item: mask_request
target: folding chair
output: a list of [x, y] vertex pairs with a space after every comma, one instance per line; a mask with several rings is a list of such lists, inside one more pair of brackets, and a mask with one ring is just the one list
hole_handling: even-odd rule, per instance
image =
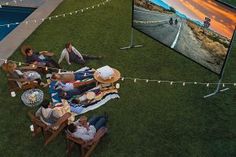
[[67, 133], [66, 140], [67, 138], [67, 148], [66, 153], [68, 157], [72, 155], [71, 154], [73, 148], [75, 144], [79, 146], [81, 149], [81, 157], [87, 157], [91, 156], [91, 155], [93, 151], [96, 147], [102, 138], [107, 133], [108, 129], [105, 127], [104, 127], [100, 129], [96, 132], [94, 139], [93, 137], [93, 140], [87, 142], [79, 138], [76, 138], [71, 135], [71, 133]]
[[56, 123], [52, 125], [48, 125], [41, 121], [40, 118], [35, 116], [32, 112], [33, 111], [29, 111], [28, 114], [32, 123], [34, 127], [34, 132], [33, 130], [32, 136], [35, 136], [41, 133], [42, 132], [44, 136], [45, 140], [44, 142], [44, 146], [45, 146], [50, 143], [53, 139], [57, 137], [60, 132], [66, 127], [68, 123], [68, 119], [71, 115], [71, 113], [67, 113], [60, 117]]

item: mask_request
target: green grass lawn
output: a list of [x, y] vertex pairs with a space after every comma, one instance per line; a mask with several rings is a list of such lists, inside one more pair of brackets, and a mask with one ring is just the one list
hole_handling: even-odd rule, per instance
[[[214, 91], [214, 86], [207, 87], [196, 85], [175, 85], [140, 82], [126, 81], [121, 82], [120, 99], [111, 101], [97, 110], [87, 113], [88, 116], [95, 114], [99, 114], [105, 111], [109, 113], [109, 133], [97, 148], [93, 156], [98, 157], [141, 157], [145, 156], [150, 157], [232, 157], [236, 156], [236, 108], [235, 104], [236, 98], [234, 86], [229, 91], [207, 99], [203, 99], [203, 96]], [[112, 2], [102, 7], [87, 11], [82, 14], [75, 15], [44, 22], [24, 43], [32, 45], [36, 50], [49, 50], [56, 53], [55, 59], [58, 59], [65, 42], [72, 41], [81, 52], [86, 53], [105, 56], [103, 60], [89, 62], [87, 65], [91, 67], [97, 68], [105, 65], [109, 65], [120, 70], [123, 76], [169, 80], [175, 80], [215, 82], [218, 78], [216, 75], [142, 34], [135, 30], [135, 40], [139, 43], [144, 44], [143, 48], [126, 51], [120, 51], [119, 48], [128, 45], [130, 36], [131, 14], [131, 0], [112, 0]], [[42, 157], [42, 156], [53, 157], [65, 156], [66, 143], [63, 135], [61, 135], [48, 146], [43, 148], [43, 137], [32, 138], [29, 128], [31, 124], [26, 112], [31, 109], [25, 106], [20, 100], [20, 93], [15, 98], [11, 98], [8, 92], [6, 82], [6, 77], [1, 70], [0, 95], [0, 157]], [[99, 0], [66, 0], [52, 13], [55, 15], [90, 6], [101, 1]], [[236, 81], [236, 61], [235, 46], [226, 67], [224, 82], [231, 82]], [[16, 51], [11, 59], [19, 61], [24, 61], [20, 51]], [[75, 65], [68, 67], [64, 61], [62, 66], [66, 69], [73, 70], [80, 68], [79, 66]], [[232, 0], [225, 1], [236, 5], [236, 1]], [[77, 148], [72, 156], [78, 156]]]

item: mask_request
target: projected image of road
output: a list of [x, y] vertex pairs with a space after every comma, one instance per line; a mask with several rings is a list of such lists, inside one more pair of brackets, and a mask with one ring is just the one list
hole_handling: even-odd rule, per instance
[[220, 74], [222, 68], [225, 60], [235, 27], [236, 21], [236, 11], [230, 8], [213, 0], [206, 1], [204, 0], [164, 0], [134, 0], [133, 13], [133, 27], [138, 30], [159, 41], [171, 48], [177, 51], [214, 72]]

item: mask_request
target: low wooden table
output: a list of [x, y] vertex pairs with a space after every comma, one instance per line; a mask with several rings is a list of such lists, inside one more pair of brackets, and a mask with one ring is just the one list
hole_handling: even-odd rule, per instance
[[21, 95], [21, 99], [24, 104], [29, 107], [32, 107], [40, 105], [42, 103], [44, 98], [44, 94], [42, 90], [38, 89], [30, 89], [26, 91]]

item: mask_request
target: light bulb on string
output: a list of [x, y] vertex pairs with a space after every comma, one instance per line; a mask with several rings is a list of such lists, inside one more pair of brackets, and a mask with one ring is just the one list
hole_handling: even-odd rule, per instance
[[138, 82], [137, 81], [137, 79], [134, 79], [134, 83]]
[[183, 82], [183, 86], [187, 85], [185, 84], [187, 83]]
[[147, 83], [150, 81], [147, 79], [146, 82]]

